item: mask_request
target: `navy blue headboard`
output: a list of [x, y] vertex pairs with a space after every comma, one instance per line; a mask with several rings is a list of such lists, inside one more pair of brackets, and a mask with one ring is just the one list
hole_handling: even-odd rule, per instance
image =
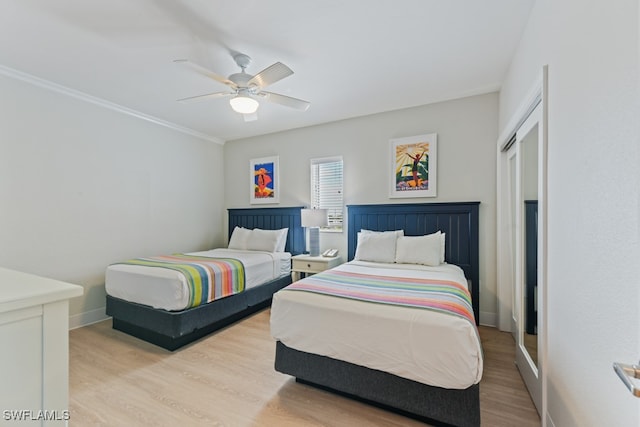
[[472, 304], [477, 325], [479, 321], [479, 202], [453, 202], [449, 203], [397, 204], [362, 205], [348, 205], [348, 260], [353, 260], [357, 243], [357, 233], [362, 229], [378, 231], [398, 230], [402, 229], [407, 236], [423, 235], [433, 233], [439, 230], [446, 233], [445, 254], [446, 262], [460, 266], [471, 283]]
[[278, 207], [276, 208], [252, 208], [228, 209], [228, 233], [229, 239], [236, 225], [238, 226], [251, 229], [256, 228], [267, 229], [271, 230], [285, 228], [289, 228], [285, 250], [295, 255], [303, 253], [305, 249], [304, 230], [301, 226], [301, 209], [304, 207]]

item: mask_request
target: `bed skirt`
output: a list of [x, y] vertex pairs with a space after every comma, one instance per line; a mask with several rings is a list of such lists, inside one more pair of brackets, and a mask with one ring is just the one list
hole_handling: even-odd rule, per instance
[[270, 305], [272, 297], [275, 292], [291, 283], [291, 276], [287, 275], [267, 283], [228, 297], [213, 301], [207, 304], [176, 312], [163, 310], [140, 304], [127, 301], [107, 295], [106, 308], [106, 314], [113, 317], [113, 328], [121, 331], [171, 351], [175, 350]]
[[278, 341], [276, 347], [275, 370], [296, 377], [297, 381], [333, 391], [434, 425], [466, 427], [480, 427], [479, 383], [462, 390], [440, 388], [423, 384], [384, 372], [327, 357], [295, 350]]

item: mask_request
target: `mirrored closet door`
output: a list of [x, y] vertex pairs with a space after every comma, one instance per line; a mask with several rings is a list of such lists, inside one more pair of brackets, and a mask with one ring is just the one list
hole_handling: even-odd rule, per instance
[[510, 331], [514, 337], [516, 350], [516, 364], [539, 413], [544, 415], [547, 404], [546, 347], [547, 321], [546, 314], [547, 284], [546, 280], [547, 264], [547, 220], [547, 149], [548, 67], [544, 65], [540, 78], [518, 108], [498, 141], [498, 149], [497, 264], [498, 327], [504, 331]]
[[508, 239], [511, 276], [513, 288], [512, 297], [512, 331], [516, 344], [516, 363], [535, 404], [539, 412], [541, 411], [541, 371], [539, 353], [539, 335], [538, 331], [542, 283], [539, 279], [540, 264], [539, 259], [539, 243], [541, 236], [538, 211], [539, 195], [543, 188], [541, 176], [542, 124], [541, 104], [538, 104], [516, 132], [515, 141], [506, 152], [507, 162], [508, 195], [502, 202], [508, 204], [509, 235]]

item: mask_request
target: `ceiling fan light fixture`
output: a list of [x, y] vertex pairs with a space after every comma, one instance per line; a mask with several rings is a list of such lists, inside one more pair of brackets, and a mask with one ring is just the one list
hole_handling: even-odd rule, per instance
[[239, 113], [244, 114], [252, 114], [256, 112], [259, 106], [258, 101], [252, 98], [245, 95], [237, 95], [229, 100], [230, 104], [233, 110]]

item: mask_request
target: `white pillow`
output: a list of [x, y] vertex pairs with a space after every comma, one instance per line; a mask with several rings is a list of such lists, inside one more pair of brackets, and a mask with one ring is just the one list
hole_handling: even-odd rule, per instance
[[409, 264], [420, 264], [430, 266], [439, 266], [443, 261], [443, 239], [441, 231], [430, 235], [420, 236], [402, 236], [397, 239], [397, 244], [395, 262]]
[[393, 232], [378, 233], [364, 232], [359, 232], [357, 236], [358, 239], [355, 256], [355, 260], [388, 263], [393, 263], [395, 260], [397, 233]]
[[391, 233], [395, 233], [396, 235], [396, 237], [403, 236], [404, 234], [404, 230], [384, 231], [376, 231], [364, 229], [363, 230], [362, 228], [360, 232], [364, 234], [374, 234]]
[[229, 241], [228, 248], [231, 249], [246, 250], [247, 248], [248, 240], [251, 233], [251, 230], [241, 227], [236, 226], [233, 231], [231, 237]]
[[445, 251], [446, 237], [446, 233], [442, 233], [439, 231], [437, 232], [441, 234], [442, 243], [441, 241], [441, 252], [440, 263], [443, 264], [445, 263]]
[[275, 252], [282, 234], [279, 230], [265, 230], [256, 228], [250, 231], [250, 234], [247, 245], [247, 250], [254, 250], [270, 252]]
[[275, 252], [284, 252], [286, 247], [288, 231], [288, 228], [282, 228], [284, 229], [275, 230], [280, 233], [279, 234], [279, 238], [278, 243], [277, 243]]

